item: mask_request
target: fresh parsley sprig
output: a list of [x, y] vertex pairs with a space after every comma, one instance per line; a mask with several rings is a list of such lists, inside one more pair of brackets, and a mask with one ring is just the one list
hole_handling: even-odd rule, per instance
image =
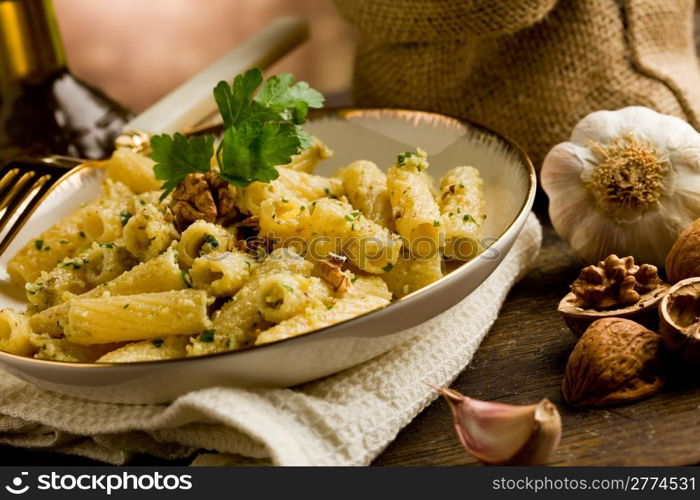
[[[232, 85], [222, 81], [214, 89], [214, 97], [224, 122], [224, 132], [216, 153], [220, 177], [237, 186], [246, 186], [255, 181], [270, 182], [280, 175], [275, 167], [290, 162], [292, 157], [311, 144], [311, 137], [301, 126], [306, 120], [309, 109], [323, 107], [324, 97], [305, 82], [294, 83], [292, 74], [282, 74], [271, 77], [263, 84], [262, 70], [254, 68], [235, 78]], [[177, 133], [173, 135], [162, 134], [151, 138], [152, 157], [156, 163], [154, 169], [156, 178], [163, 181], [164, 197], [174, 189], [191, 173], [205, 173], [211, 170], [210, 159], [214, 152], [214, 136], [209, 135], [190, 137]]]

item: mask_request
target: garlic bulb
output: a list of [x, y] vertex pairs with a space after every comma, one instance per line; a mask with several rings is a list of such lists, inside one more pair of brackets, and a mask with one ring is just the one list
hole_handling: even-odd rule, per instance
[[700, 134], [683, 120], [642, 107], [628, 107], [615, 111], [597, 111], [583, 118], [573, 130], [570, 140], [556, 145], [545, 158], [541, 172], [542, 185], [549, 198], [549, 211], [552, 222], [559, 235], [570, 244], [575, 254], [588, 263], [596, 263], [611, 254], [632, 255], [639, 261], [663, 267], [666, 255], [681, 231], [700, 215]]
[[561, 437], [561, 418], [555, 406], [545, 398], [535, 405], [518, 406], [482, 401], [466, 397], [455, 391], [445, 388], [435, 388], [447, 401], [451, 407], [456, 432], [461, 443], [468, 452], [487, 464], [514, 465], [542, 465], [556, 449]]

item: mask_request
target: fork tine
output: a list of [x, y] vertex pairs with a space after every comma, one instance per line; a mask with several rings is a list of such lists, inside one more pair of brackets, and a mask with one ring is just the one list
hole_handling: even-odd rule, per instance
[[16, 168], [7, 168], [10, 166], [0, 169], [0, 200], [3, 200], [11, 190], [16, 184], [12, 182], [17, 178], [20, 173], [20, 169], [15, 167]]
[[[0, 218], [0, 235], [16, 213], [17, 217], [13, 225], [0, 242], [0, 253], [4, 252], [6, 248], [26, 222], [44, 195], [56, 181], [51, 175], [45, 174], [34, 182], [26, 182], [18, 189], [14, 191], [14, 195], [9, 202], [5, 211]], [[33, 196], [22, 210], [18, 212], [18, 210], [33, 192]]]
[[[14, 182], [4, 191], [6, 191], [0, 199], [0, 210], [6, 209], [17, 197], [25, 192], [27, 188], [31, 188], [33, 184], [31, 181], [36, 176], [37, 172], [33, 171], [26, 171]], [[13, 210], [17, 210], [15, 206]]]

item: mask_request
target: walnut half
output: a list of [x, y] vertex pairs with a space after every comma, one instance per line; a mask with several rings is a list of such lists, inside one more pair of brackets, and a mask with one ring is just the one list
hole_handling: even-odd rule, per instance
[[229, 183], [214, 173], [194, 173], [188, 175], [172, 194], [173, 205], [173, 211], [177, 228], [182, 231], [195, 221], [202, 220], [209, 222], [229, 222], [239, 215], [235, 205], [235, 196]]
[[634, 304], [640, 300], [640, 296], [656, 288], [661, 282], [656, 267], [648, 264], [636, 265], [632, 256], [620, 258], [616, 255], [612, 254], [595, 266], [591, 265], [583, 268], [578, 278], [572, 285], [572, 291], [576, 297], [578, 306], [584, 308], [594, 308], [601, 309], [623, 305]]
[[659, 305], [660, 327], [660, 333], [667, 349], [676, 354], [682, 359], [696, 365], [700, 364], [700, 277], [684, 279], [675, 284], [668, 292]]
[[620, 258], [615, 255], [610, 255], [596, 266], [588, 266], [582, 269], [579, 276], [571, 286], [571, 292], [562, 299], [558, 308], [568, 326], [575, 335], [580, 336], [592, 322], [600, 318], [613, 317], [633, 319], [654, 330], [659, 322], [656, 307], [670, 286], [660, 280], [656, 267], [648, 264], [635, 265], [633, 257]]

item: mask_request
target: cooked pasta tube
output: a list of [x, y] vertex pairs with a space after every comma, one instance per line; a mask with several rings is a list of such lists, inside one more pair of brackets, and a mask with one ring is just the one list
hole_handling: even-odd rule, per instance
[[115, 243], [101, 243], [93, 242], [90, 248], [81, 253], [77, 257], [65, 259], [49, 272], [43, 272], [38, 279], [25, 285], [26, 294], [34, 313], [64, 302], [120, 275], [135, 265], [137, 261], [126, 249]]
[[256, 264], [247, 254], [238, 251], [220, 252], [208, 254], [194, 259], [189, 273], [193, 287], [204, 290], [211, 295], [218, 297], [233, 296], [242, 286]]
[[26, 296], [32, 307], [33, 312], [40, 311], [67, 301], [76, 295], [82, 294], [90, 289], [85, 272], [86, 258], [81, 256], [70, 259], [66, 259], [50, 272], [42, 272], [38, 279], [25, 285]]
[[364, 217], [361, 213], [345, 202], [324, 197], [308, 206], [300, 204], [299, 200], [268, 200], [263, 203], [260, 219], [261, 234], [268, 238], [272, 237], [276, 244], [297, 247], [303, 245], [312, 259], [319, 260], [327, 258], [329, 254], [343, 254], [355, 265], [364, 271], [372, 273], [382, 273], [391, 267], [398, 257], [402, 243], [398, 237], [386, 229]]
[[133, 192], [138, 194], [146, 192], [160, 189], [161, 181], [156, 180], [153, 167], [155, 163], [150, 157], [134, 152], [129, 148], [117, 148], [107, 162], [107, 174], [108, 178], [121, 182], [130, 188]]
[[31, 333], [30, 340], [36, 351], [35, 358], [55, 361], [92, 363], [105, 354], [118, 348], [121, 344], [105, 344], [83, 345], [75, 344], [63, 339], [59, 339], [53, 338], [46, 334], [41, 334]]
[[36, 349], [30, 341], [31, 330], [28, 318], [23, 314], [10, 308], [0, 309], [0, 350], [23, 356], [30, 356]]
[[387, 174], [387, 187], [392, 208], [394, 221], [399, 234], [404, 238], [411, 253], [425, 257], [438, 252], [444, 243], [444, 231], [439, 207], [423, 174], [423, 170], [428, 167], [427, 156], [420, 148], [416, 153], [407, 153], [400, 155], [396, 164], [390, 168]]
[[99, 205], [90, 207], [86, 207], [83, 221], [84, 231], [91, 241], [106, 242], [114, 241], [122, 236], [124, 216], [127, 212], [124, 208], [124, 204], [115, 199], [112, 203]]
[[295, 275], [288, 272], [268, 274], [262, 277], [258, 283], [256, 294], [257, 306], [264, 320], [274, 323], [278, 323], [301, 313], [309, 307], [325, 303], [330, 303], [333, 298], [330, 287], [318, 278]]
[[95, 242], [88, 250], [81, 255], [86, 261], [84, 265], [86, 282], [92, 287], [111, 281], [130, 269], [138, 262], [122, 244], [121, 242], [115, 243], [99, 243]]
[[76, 298], [69, 303], [68, 321], [64, 329], [65, 336], [68, 341], [79, 344], [98, 344], [158, 338], [168, 335], [194, 335], [210, 328], [211, 323], [207, 315], [207, 294], [201, 290], [190, 289], [164, 292], [122, 296], [105, 296], [97, 298]]
[[82, 207], [59, 222], [25, 245], [8, 261], [7, 270], [13, 282], [21, 286], [34, 281], [40, 276], [41, 272], [48, 272], [64, 259], [73, 257], [82, 250], [88, 247], [93, 241], [84, 230], [85, 213], [95, 207], [106, 205], [112, 205], [117, 198], [127, 199], [131, 193], [124, 184], [107, 181], [103, 186], [104, 192], [97, 200]]
[[316, 165], [325, 159], [329, 158], [333, 155], [333, 151], [328, 148], [319, 138], [313, 136], [313, 145], [304, 150], [300, 153], [292, 157], [292, 161], [284, 167], [289, 169], [307, 173], [313, 173]]
[[438, 252], [431, 256], [423, 258], [414, 258], [402, 255], [391, 270], [381, 276], [387, 284], [388, 287], [395, 297], [400, 298], [429, 284], [439, 279], [443, 276], [443, 264], [442, 257]]
[[201, 220], [198, 220], [189, 226], [182, 234], [179, 242], [177, 246], [178, 250], [178, 258], [180, 265], [188, 269], [198, 257], [214, 252], [220, 253], [225, 251], [235, 243], [235, 237], [221, 226]]
[[391, 207], [387, 187], [387, 177], [372, 161], [359, 160], [342, 169], [336, 174], [343, 182], [344, 190], [351, 205], [362, 213], [368, 219], [388, 229], [394, 229]]
[[186, 347], [190, 340], [188, 336], [166, 336], [166, 337], [129, 343], [105, 354], [95, 361], [98, 363], [128, 363], [169, 359], [186, 357]]
[[138, 208], [135, 214], [123, 214], [126, 221], [123, 229], [124, 245], [132, 254], [142, 261], [148, 261], [159, 255], [179, 236], [171, 220], [167, 221], [165, 215], [158, 210], [155, 206], [148, 204]]
[[256, 298], [256, 293], [260, 283], [265, 276], [275, 273], [284, 272], [306, 276], [310, 275], [313, 269], [313, 264], [303, 258], [295, 252], [285, 247], [272, 251], [253, 273], [249, 279], [230, 301], [225, 304], [213, 320], [212, 331], [198, 336], [188, 348], [188, 357], [241, 348], [253, 344], [255, 337], [255, 332], [270, 325], [261, 315]]
[[443, 176], [440, 183], [440, 203], [442, 218], [445, 225], [446, 243], [444, 252], [447, 257], [459, 260], [468, 260], [478, 254], [481, 248], [481, 226], [485, 218], [485, 204], [483, 194], [483, 183], [478, 170], [470, 166], [462, 166], [451, 169]]
[[261, 236], [270, 240], [277, 246], [290, 246], [301, 253], [300, 246], [306, 246], [306, 239], [303, 233], [309, 225], [311, 203], [294, 197], [289, 198], [265, 200], [261, 205], [259, 220]]
[[[186, 288], [188, 284], [176, 261], [176, 252], [172, 246], [165, 252], [153, 260], [139, 264], [112, 280], [79, 296], [81, 298], [90, 298], [99, 297], [104, 294], [113, 295], [133, 295], [143, 293], [161, 292]], [[44, 310], [31, 316], [30, 323], [34, 331], [48, 333], [52, 335], [61, 335], [68, 318], [69, 303], [65, 302]]]
[[336, 301], [332, 306], [320, 306], [309, 308], [304, 312], [265, 330], [258, 335], [254, 345], [258, 345], [276, 341], [295, 336], [314, 330], [332, 325], [337, 323], [386, 306], [390, 302], [391, 294], [388, 290], [385, 283], [378, 277], [358, 277], [353, 285], [344, 296]]
[[237, 206], [245, 213], [252, 215], [260, 215], [261, 205], [265, 200], [278, 200], [296, 198], [309, 202], [325, 197], [332, 197], [337, 198], [343, 195], [343, 185], [341, 179], [324, 177], [280, 167], [278, 168], [279, 178], [269, 183], [254, 182], [248, 186], [237, 191]]

